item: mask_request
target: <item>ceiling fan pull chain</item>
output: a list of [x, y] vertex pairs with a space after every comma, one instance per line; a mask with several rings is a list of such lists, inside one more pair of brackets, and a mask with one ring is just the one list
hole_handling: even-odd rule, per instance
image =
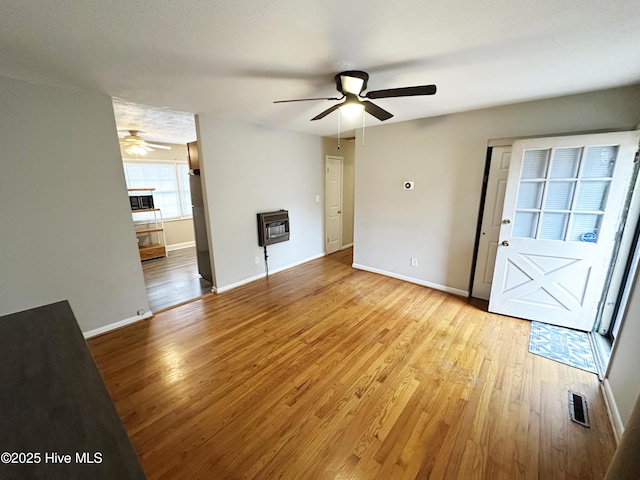
[[340, 144], [340, 133], [341, 121], [341, 117], [340, 113], [337, 115], [338, 119], [338, 128], [337, 147], [339, 151], [341, 147]]
[[362, 146], [366, 145], [365, 144], [365, 120], [366, 116], [363, 111], [362, 118]]

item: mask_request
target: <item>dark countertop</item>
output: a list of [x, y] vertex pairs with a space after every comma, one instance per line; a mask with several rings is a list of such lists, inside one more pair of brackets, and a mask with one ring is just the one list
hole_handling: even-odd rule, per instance
[[[69, 304], [65, 301], [5, 316], [0, 318], [0, 457], [0, 479], [145, 479], [146, 477], [76, 321]], [[6, 463], [7, 457], [7, 451], [11, 460], [34, 463]]]

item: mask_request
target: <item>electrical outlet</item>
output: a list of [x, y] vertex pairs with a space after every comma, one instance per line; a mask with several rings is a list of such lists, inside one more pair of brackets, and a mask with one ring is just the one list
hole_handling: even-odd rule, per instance
[[417, 258], [413, 258], [413, 256], [410, 261], [410, 265], [413, 267], [417, 267], [418, 266], [418, 262]]
[[257, 256], [254, 258], [255, 264], [259, 264], [259, 260], [260, 261], [258, 256]]

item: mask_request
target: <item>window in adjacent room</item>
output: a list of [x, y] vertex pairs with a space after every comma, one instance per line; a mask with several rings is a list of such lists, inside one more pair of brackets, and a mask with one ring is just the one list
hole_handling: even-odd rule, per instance
[[[191, 217], [191, 199], [189, 187], [188, 166], [186, 162], [139, 161], [123, 161], [127, 188], [155, 188], [153, 194], [155, 207], [161, 209], [164, 220], [177, 219]], [[140, 215], [139, 219], [144, 220]]]

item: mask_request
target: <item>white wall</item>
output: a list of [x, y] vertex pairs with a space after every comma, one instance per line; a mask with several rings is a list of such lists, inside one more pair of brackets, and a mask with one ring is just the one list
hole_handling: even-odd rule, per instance
[[[485, 159], [488, 139], [552, 134], [605, 129], [634, 129], [640, 122], [640, 86], [631, 87], [500, 107], [368, 128], [365, 147], [361, 146], [360, 131], [356, 131], [355, 238], [354, 264], [462, 294], [468, 290]], [[415, 190], [403, 191], [401, 183], [406, 180], [415, 181]], [[410, 267], [410, 257], [418, 258], [418, 267]], [[380, 103], [382, 107], [392, 110], [391, 106]]]
[[100, 94], [35, 85], [0, 77], [0, 316], [68, 298], [83, 332], [135, 317], [139, 308], [149, 311], [127, 197], [111, 99]]
[[[324, 251], [323, 236], [323, 165], [322, 138], [314, 136], [265, 128], [238, 122], [217, 119], [206, 115], [197, 115], [196, 120], [201, 160], [201, 169], [207, 201], [217, 290], [221, 291], [264, 274], [265, 268], [262, 248], [258, 246], [256, 213], [284, 209], [289, 211], [291, 228], [290, 241], [269, 246], [269, 267], [272, 271], [322, 255]], [[316, 194], [321, 196], [321, 202], [316, 202]], [[259, 265], [253, 260], [259, 256]]]

